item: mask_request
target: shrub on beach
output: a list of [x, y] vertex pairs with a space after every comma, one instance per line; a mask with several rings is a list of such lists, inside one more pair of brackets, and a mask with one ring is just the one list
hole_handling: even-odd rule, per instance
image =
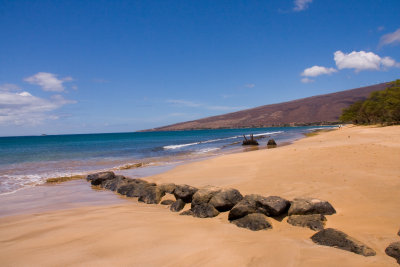
[[362, 124], [366, 125], [371, 124], [378, 124], [387, 125], [400, 124], [400, 80], [392, 81], [385, 90], [373, 92], [371, 94], [365, 101], [358, 101], [354, 103], [347, 108], [344, 109], [340, 119], [343, 122], [350, 122], [356, 124]]

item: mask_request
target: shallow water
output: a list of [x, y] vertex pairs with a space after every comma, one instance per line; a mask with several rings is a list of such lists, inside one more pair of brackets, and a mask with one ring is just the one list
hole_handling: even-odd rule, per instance
[[[62, 135], [13, 137], [0, 137], [0, 194], [10, 193], [20, 189], [29, 187], [44, 183], [47, 178], [67, 176], [103, 170], [113, 170], [134, 177], [143, 177], [164, 171], [186, 161], [200, 159], [211, 156], [239, 151], [244, 151], [241, 145], [243, 134], [253, 134], [258, 139], [261, 148], [265, 146], [269, 138], [274, 138], [280, 144], [301, 138], [305, 133], [321, 127], [272, 127], [266, 128], [230, 129], [163, 132], [150, 132]], [[136, 163], [144, 163], [141, 167], [137, 168]]]

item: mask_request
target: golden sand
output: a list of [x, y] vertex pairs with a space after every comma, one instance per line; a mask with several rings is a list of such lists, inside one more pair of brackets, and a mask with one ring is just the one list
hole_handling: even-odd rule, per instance
[[296, 197], [314, 197], [327, 200], [336, 208], [337, 214], [327, 217], [327, 226], [341, 230], [377, 251], [377, 256], [366, 257], [338, 249], [316, 245], [309, 238], [315, 231], [290, 225], [285, 221], [272, 220], [273, 229], [255, 232], [229, 224], [226, 212], [214, 218], [202, 219], [180, 215], [169, 211], [168, 207], [160, 205], [148, 205], [131, 201], [110, 206], [89, 206], [71, 209], [4, 217], [0, 218], [0, 261], [2, 266], [22, 266], [26, 265], [57, 266], [73, 265], [82, 266], [398, 266], [395, 260], [383, 253], [389, 243], [400, 240], [397, 234], [400, 227], [400, 127], [349, 127], [302, 139], [289, 146], [227, 155], [179, 166], [170, 171], [148, 178], [152, 181], [182, 183], [198, 187], [208, 185], [238, 188], [243, 194], [256, 193], [266, 196], [277, 195], [291, 200]]

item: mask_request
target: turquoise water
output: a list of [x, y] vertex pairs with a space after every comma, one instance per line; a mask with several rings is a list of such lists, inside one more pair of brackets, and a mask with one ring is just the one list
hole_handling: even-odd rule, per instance
[[[264, 147], [269, 138], [273, 138], [279, 143], [290, 141], [300, 138], [307, 132], [319, 127], [273, 127], [265, 128], [202, 130], [165, 132], [145, 132], [123, 133], [93, 134], [61, 135], [13, 137], [0, 137], [0, 194], [14, 191], [25, 187], [43, 183], [46, 178], [78, 174], [110, 169], [122, 172], [123, 166], [143, 162], [149, 167], [175, 164], [189, 160], [242, 150], [240, 143], [243, 139], [242, 135], [251, 133], [258, 137], [260, 145]], [[139, 168], [136, 172], [137, 176], [142, 176], [144, 172]], [[135, 175], [135, 170], [130, 170], [130, 174]]]

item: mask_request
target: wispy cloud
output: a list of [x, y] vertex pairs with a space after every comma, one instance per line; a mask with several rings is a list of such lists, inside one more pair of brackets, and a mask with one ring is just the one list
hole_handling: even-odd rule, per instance
[[253, 83], [248, 83], [250, 84], [245, 84], [244, 87], [249, 88], [254, 88], [255, 86], [255, 84]]
[[387, 34], [382, 36], [380, 40], [379, 46], [383, 46], [391, 44], [394, 45], [400, 44], [400, 28], [395, 31], [395, 32]]
[[200, 108], [208, 110], [212, 110], [227, 111], [238, 110], [245, 109], [248, 107], [242, 106], [228, 106], [210, 105], [186, 100], [176, 99], [168, 99], [170, 100], [166, 100], [166, 102], [175, 105], [173, 106], [185, 107], [196, 108]]
[[306, 78], [302, 78], [301, 81], [303, 83], [311, 83], [315, 82], [315, 80], [305, 77]]
[[73, 78], [68, 76], [63, 78], [59, 79], [56, 74], [49, 73], [45, 72], [40, 72], [32, 76], [25, 78], [24, 81], [29, 83], [32, 84], [38, 85], [45, 91], [61, 92], [65, 89], [63, 85], [64, 82], [68, 82], [73, 81]]
[[310, 3], [312, 3], [313, 0], [295, 0], [294, 3], [294, 5], [293, 10], [296, 11], [302, 11], [307, 9]]
[[3, 84], [1, 84], [0, 87], [0, 91], [7, 91], [5, 92], [12, 91], [20, 91], [21, 89], [18, 85], [7, 83]]
[[25, 91], [19, 93], [0, 91], [0, 125], [36, 125], [41, 123], [46, 120], [51, 120], [58, 119], [58, 116], [51, 112], [67, 104], [72, 104], [77, 101], [64, 99], [61, 95], [55, 95], [50, 98], [52, 99], [47, 99], [34, 96], [30, 93]]

